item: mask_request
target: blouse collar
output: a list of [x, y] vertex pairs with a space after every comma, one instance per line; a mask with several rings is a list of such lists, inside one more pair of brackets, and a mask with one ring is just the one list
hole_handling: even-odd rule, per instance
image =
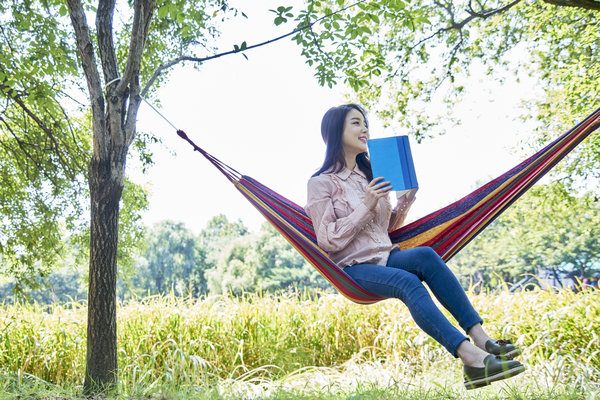
[[363, 171], [359, 169], [358, 164], [354, 167], [355, 168], [351, 170], [345, 167], [343, 168], [338, 172], [334, 173], [337, 176], [343, 180], [344, 180], [348, 179], [353, 172], [365, 178], [366, 178], [366, 176]]

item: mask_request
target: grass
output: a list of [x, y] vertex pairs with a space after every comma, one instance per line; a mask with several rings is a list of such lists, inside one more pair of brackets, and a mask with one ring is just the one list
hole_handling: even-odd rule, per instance
[[[210, 400], [256, 399], [267, 400], [303, 399], [336, 400], [368, 400], [385, 399], [418, 400], [450, 399], [473, 400], [512, 399], [516, 400], [533, 399], [571, 400], [596, 399], [600, 396], [600, 389], [586, 388], [560, 384], [550, 387], [543, 387], [532, 383], [531, 378], [536, 375], [530, 371], [526, 371], [527, 376], [503, 383], [498, 382], [486, 388], [468, 392], [463, 389], [459, 383], [451, 382], [418, 381], [428, 378], [427, 374], [416, 377], [409, 383], [403, 381], [401, 377], [396, 377], [386, 384], [374, 382], [379, 374], [388, 376], [392, 375], [389, 370], [362, 366], [356, 368], [362, 373], [357, 377], [353, 371], [339, 371], [335, 373], [320, 371], [312, 371], [305, 376], [301, 373], [290, 379], [275, 381], [259, 381], [249, 382], [229, 380], [222, 381], [208, 387], [165, 385], [148, 388], [130, 388], [119, 395], [105, 396], [96, 396], [94, 400], [107, 399], [143, 399], [172, 400], [187, 399]], [[55, 400], [82, 399], [80, 387], [51, 387], [35, 382], [22, 382], [18, 390], [7, 392], [0, 391], [0, 399], [51, 399]]]
[[[158, 297], [122, 305], [118, 309], [119, 395], [112, 397], [127, 399], [377, 399], [583, 399], [600, 397], [600, 290], [582, 293], [534, 291], [469, 296], [484, 319], [488, 332], [494, 337], [513, 338], [524, 351], [520, 359], [528, 366], [526, 372], [512, 379], [475, 391], [464, 391], [460, 363], [448, 355], [445, 350], [417, 328], [405, 307], [397, 300], [388, 300], [368, 306], [354, 304], [339, 296], [330, 295], [302, 300], [292, 296], [249, 295], [243, 298], [218, 297], [199, 300]], [[78, 398], [85, 366], [85, 303], [49, 306], [23, 305], [1, 305], [0, 310], [0, 398], [42, 398], [63, 399]]]

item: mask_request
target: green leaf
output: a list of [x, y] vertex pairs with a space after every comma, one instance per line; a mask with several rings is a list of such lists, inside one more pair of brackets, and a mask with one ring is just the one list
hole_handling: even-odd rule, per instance
[[157, 14], [159, 18], [165, 18], [169, 13], [169, 5], [166, 3], [159, 8], [158, 7]]

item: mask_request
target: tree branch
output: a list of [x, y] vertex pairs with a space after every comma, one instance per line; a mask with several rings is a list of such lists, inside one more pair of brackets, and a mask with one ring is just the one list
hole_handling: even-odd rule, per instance
[[439, 88], [446, 79], [448, 77], [452, 76], [452, 70], [451, 72], [452, 65], [457, 59], [456, 55], [464, 41], [464, 36], [462, 30], [459, 30], [460, 41], [456, 44], [450, 53], [450, 56], [446, 71], [446, 72], [443, 77], [435, 88], [435, 90], [439, 89]]
[[469, 2], [468, 7], [465, 11], [470, 15], [468, 17], [459, 22], [456, 22], [454, 13], [452, 9], [452, 3], [441, 4], [438, 0], [434, 3], [444, 9], [450, 18], [450, 22], [449, 26], [439, 29], [437, 33], [453, 30], [460, 30], [470, 22], [477, 18], [482, 19], [486, 19], [492, 16], [507, 11], [523, 0], [514, 0], [507, 5], [494, 9], [474, 11], [471, 0]]
[[166, 70], [182, 62], [188, 61], [200, 63], [225, 56], [238, 53], [243, 53], [249, 50], [276, 42], [290, 36], [307, 29], [311, 28], [316, 24], [329, 17], [347, 10], [357, 5], [365, 2], [367, 0], [361, 0], [335, 11], [327, 14], [319, 18], [312, 22], [301, 25], [289, 32], [278, 37], [245, 47], [243, 50], [241, 48], [201, 58], [189, 56], [180, 56], [158, 67], [150, 79], [146, 84], [141, 92], [141, 96], [145, 97], [157, 78]]
[[118, 84], [116, 89], [118, 94], [128, 97], [128, 103], [125, 110], [125, 97], [123, 100], [123, 118], [124, 122], [122, 127], [123, 133], [123, 144], [128, 147], [134, 139], [137, 113], [141, 102], [140, 91], [139, 76], [145, 43], [148, 36], [151, 21], [156, 5], [156, 0], [136, 0], [134, 4], [134, 21], [133, 21], [129, 55], [123, 77]]
[[322, 49], [318, 41], [318, 39], [312, 28], [312, 26], [311, 25], [308, 29], [310, 33], [313, 38], [313, 42], [318, 51], [331, 61], [334, 66], [336, 65], [335, 61], [331, 58], [331, 56], [324, 51]]
[[[35, 165], [37, 164], [39, 160], [32, 156], [28, 150], [27, 150], [26, 146], [31, 144], [26, 144], [21, 141], [13, 130], [10, 123], [7, 121], [0, 115], [0, 120], [7, 130], [11, 135], [20, 149], [23, 154], [25, 155], [25, 159], [31, 160], [31, 163]], [[0, 140], [0, 146], [4, 148], [7, 153], [13, 153], [15, 161], [19, 164], [21, 169], [24, 170], [27, 176], [28, 180], [30, 180], [29, 172], [25, 165], [19, 162], [18, 152], [2, 140]], [[53, 176], [48, 176], [44, 171], [44, 175], [50, 182], [56, 186], [58, 185]]]
[[151, 20], [156, 4], [156, 0], [135, 0], [134, 7], [134, 18], [128, 58], [123, 76], [117, 87], [117, 93], [123, 93], [133, 77], [138, 76], [142, 59], [145, 42], [147, 37]]
[[471, 3], [469, 3], [469, 10], [466, 11], [470, 13], [470, 14], [474, 16], [482, 19], [486, 19], [496, 14], [502, 13], [503, 12], [511, 8], [520, 2], [522, 0], [513, 0], [513, 1], [505, 6], [495, 9], [488, 10], [484, 10], [477, 12], [474, 11], [471, 6]]
[[74, 29], [78, 48], [87, 82], [90, 98], [92, 111], [93, 137], [94, 144], [93, 148], [95, 158], [99, 160], [103, 160], [107, 159], [108, 151], [106, 132], [106, 126], [104, 117], [105, 103], [93, 47], [90, 33], [85, 14], [82, 4], [80, 0], [67, 0], [69, 12]]
[[119, 76], [116, 57], [113, 40], [113, 17], [115, 4], [115, 0], [100, 0], [96, 17], [96, 24], [98, 45], [102, 68], [104, 75], [104, 81], [109, 82]]
[[201, 58], [189, 56], [180, 56], [158, 67], [142, 91], [142, 97], [145, 97], [148, 91], [160, 75], [166, 70], [182, 62], [188, 61], [200, 63], [225, 56], [238, 53], [242, 53], [248, 50], [266, 45], [281, 40], [309, 27], [309, 25], [304, 25], [298, 28], [297, 28], [290, 32], [275, 38], [256, 44], [248, 46], [244, 49], [237, 49]]
[[[32, 161], [27, 169], [27, 164], [19, 163], [21, 165], [21, 169], [26, 173], [29, 179], [31, 179], [29, 172], [31, 165], [37, 166], [40, 162], [40, 159], [31, 154], [27, 149], [28, 146], [33, 148], [38, 147], [38, 151], [44, 152], [46, 151], [35, 143], [27, 143], [20, 139], [18, 137], [12, 128], [10, 123], [0, 116], [0, 121], [11, 135], [21, 151], [25, 155], [25, 159]], [[61, 187], [55, 175], [49, 173], [49, 168], [43, 168], [41, 171], [44, 177], [56, 187]], [[15, 155], [14, 158], [18, 163], [18, 152], [0, 139], [0, 144], [7, 152], [11, 152]], [[75, 173], [69, 170], [66, 165], [62, 164], [65, 166], [65, 171], [69, 179], [74, 179]], [[32, 169], [41, 170], [36, 167]]]
[[586, 9], [591, 10], [600, 11], [600, 1], [594, 0], [542, 0], [547, 3], [558, 6], [571, 7]]
[[[470, 0], [467, 11], [470, 16], [459, 22], [456, 22], [454, 12], [452, 9], [452, 3], [441, 4], [438, 0], [433, 3], [444, 9], [449, 18], [449, 25], [443, 28], [440, 28], [430, 35], [420, 40], [410, 48], [411, 51], [422, 44], [445, 32], [453, 30], [461, 31], [468, 23], [477, 18], [484, 19], [488, 18], [496, 14], [501, 13], [513, 7], [517, 4], [523, 0], [514, 0], [505, 6], [496, 9], [476, 11], [473, 8]], [[457, 46], [454, 47], [451, 53], [454, 56], [457, 52], [464, 39], [461, 33], [461, 39]], [[393, 77], [397, 75], [401, 66], [401, 64], [391, 76]]]
[[135, 136], [136, 122], [136, 118], [142, 99], [140, 95], [140, 86], [139, 81], [140, 80], [136, 79], [131, 82], [130, 89], [129, 104], [125, 121], [124, 127], [123, 127], [125, 135], [125, 143], [128, 147], [131, 144]]
[[[45, 122], [28, 107], [23, 100], [19, 98], [13, 90], [2, 85], [0, 85], [0, 89], [8, 95], [11, 100], [15, 102], [28, 117], [35, 122], [35, 123], [46, 135], [46, 137], [53, 143], [50, 147], [57, 156], [59, 158], [60, 164], [64, 166], [67, 171], [69, 164], [65, 158], [60, 146], [55, 138], [53, 130], [48, 127]], [[75, 173], [71, 171], [71, 178], [75, 177]]]
[[[440, 28], [430, 35], [420, 40], [410, 48], [410, 52], [422, 44], [444, 33], [456, 29], [459, 33], [460, 39], [450, 52], [448, 67], [442, 78], [436, 86], [436, 89], [440, 87], [443, 82], [451, 75], [451, 68], [452, 64], [456, 59], [456, 55], [464, 42], [464, 36], [461, 30], [469, 23], [477, 18], [482, 19], [486, 19], [494, 15], [504, 12], [518, 4], [521, 0], [514, 0], [506, 5], [495, 9], [475, 11], [471, 0], [468, 2], [468, 6], [465, 11], [470, 15], [459, 22], [456, 21], [452, 2], [443, 3], [439, 0], [435, 0], [434, 4], [443, 9], [447, 15], [449, 22], [446, 27]], [[401, 62], [390, 76], [390, 78], [395, 78], [398, 74], [403, 65]], [[477, 1], [478, 7], [483, 7], [482, 3]]]
[[[85, 169], [85, 161], [83, 165], [79, 163], [78, 159], [73, 160], [73, 157], [70, 157], [70, 161], [75, 164], [76, 168], [80, 171], [86, 172]], [[68, 125], [69, 131], [72, 139], [72, 143], [78, 143], [73, 126], [70, 122]], [[58, 107], [60, 108], [64, 118], [64, 121], [69, 121], [69, 116], [67, 112], [63, 106], [58, 102]], [[76, 148], [80, 151], [81, 155], [85, 153], [80, 146], [76, 145]], [[86, 159], [86, 157], [81, 157], [82, 161]]]

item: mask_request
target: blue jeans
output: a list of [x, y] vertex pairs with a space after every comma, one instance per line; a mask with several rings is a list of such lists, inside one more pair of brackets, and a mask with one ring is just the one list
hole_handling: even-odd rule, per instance
[[467, 332], [475, 325], [483, 321], [470, 302], [464, 290], [457, 279], [437, 253], [431, 247], [419, 247], [411, 249], [392, 251], [386, 266], [370, 264], [359, 264], [347, 267], [343, 269], [366, 290], [376, 295], [389, 298], [398, 298], [407, 306], [413, 318], [419, 327], [443, 346], [455, 357], [458, 346], [468, 338], [464, 335], [454, 326], [450, 322], [437, 307], [422, 282], [426, 283], [440, 303], [447, 309], [458, 322], [462, 329]]

